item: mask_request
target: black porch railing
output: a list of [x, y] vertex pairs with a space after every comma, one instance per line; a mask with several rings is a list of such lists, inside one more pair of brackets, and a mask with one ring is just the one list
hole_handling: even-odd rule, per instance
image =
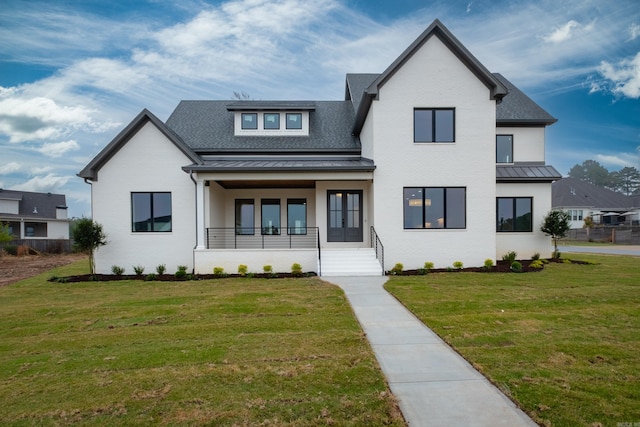
[[382, 267], [382, 275], [386, 274], [385, 273], [384, 258], [384, 247], [378, 235], [373, 226], [370, 226], [370, 243], [371, 247], [375, 250], [376, 256], [380, 263]]
[[319, 246], [319, 232], [318, 227], [297, 227], [289, 229], [280, 229], [246, 228], [248, 227], [237, 228], [211, 227], [206, 229], [206, 245], [207, 249], [317, 249]]

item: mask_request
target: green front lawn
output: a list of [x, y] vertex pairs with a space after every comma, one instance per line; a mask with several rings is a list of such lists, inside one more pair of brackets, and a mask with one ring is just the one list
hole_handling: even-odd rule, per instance
[[441, 273], [410, 277], [394, 276], [385, 287], [424, 322], [510, 396], [541, 425], [556, 426], [607, 426], [634, 425], [640, 422], [640, 258], [632, 257], [576, 255], [580, 259], [595, 261], [599, 265], [549, 264], [542, 272], [525, 274]]
[[0, 425], [258, 425], [297, 426], [320, 425], [404, 425], [372, 352], [341, 290], [316, 278], [294, 279], [227, 279], [193, 282], [147, 282], [139, 281], [71, 283], [50, 283], [45, 280], [54, 274], [59, 276], [86, 273], [86, 263], [77, 263], [0, 289]]

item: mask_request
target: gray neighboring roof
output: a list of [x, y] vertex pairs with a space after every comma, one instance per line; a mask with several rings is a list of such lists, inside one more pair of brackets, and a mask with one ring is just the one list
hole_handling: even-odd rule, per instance
[[202, 161], [198, 155], [194, 152], [170, 129], [154, 115], [149, 110], [145, 109], [140, 112], [137, 117], [114, 138], [99, 154], [94, 157], [84, 169], [77, 174], [79, 177], [91, 180], [98, 180], [98, 170], [133, 137], [146, 123], [151, 122], [179, 149], [194, 163], [201, 163]]
[[[166, 123], [189, 147], [200, 154], [229, 152], [248, 153], [266, 152], [360, 152], [361, 147], [359, 139], [351, 134], [354, 117], [354, 111], [349, 101], [315, 101], [315, 110], [309, 111], [309, 136], [234, 136], [234, 111], [228, 111], [229, 101], [181, 101], [169, 118]], [[274, 101], [261, 101], [265, 105], [274, 104]]]
[[495, 72], [494, 76], [508, 88], [509, 92], [496, 107], [496, 120], [498, 126], [521, 125], [550, 125], [558, 121], [543, 109], [503, 76]]
[[516, 164], [512, 165], [496, 165], [496, 182], [551, 182], [562, 177], [560, 173], [552, 166], [548, 165], [528, 164]]
[[184, 171], [217, 172], [267, 172], [290, 171], [320, 172], [327, 171], [373, 171], [375, 168], [373, 161], [364, 158], [356, 159], [314, 159], [308, 160], [279, 158], [281, 159], [267, 159], [253, 160], [230, 159], [208, 160], [202, 165], [192, 165], [183, 167]]
[[0, 199], [11, 200], [19, 200], [19, 214], [10, 214], [0, 212], [0, 217], [7, 218], [15, 218], [22, 217], [26, 218], [51, 219], [56, 219], [56, 208], [67, 209], [65, 195], [61, 194], [43, 193], [30, 192], [10, 190], [0, 189]]
[[486, 69], [466, 48], [437, 18], [385, 71], [376, 78], [364, 92], [357, 111], [354, 133], [359, 134], [365, 120], [372, 101], [377, 98], [379, 90], [386, 82], [389, 79], [433, 36], [438, 37], [487, 87], [490, 91], [490, 95], [492, 99], [499, 100], [509, 92], [500, 80]]
[[573, 178], [563, 178], [552, 184], [552, 207], [557, 208], [574, 208], [578, 207], [591, 208], [602, 210], [628, 210], [639, 207], [633, 196], [629, 196]]

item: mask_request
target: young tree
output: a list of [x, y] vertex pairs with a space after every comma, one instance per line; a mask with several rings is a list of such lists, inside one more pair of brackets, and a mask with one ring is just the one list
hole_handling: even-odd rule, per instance
[[540, 228], [540, 230], [547, 235], [551, 236], [554, 244], [554, 252], [553, 257], [556, 258], [559, 256], [558, 249], [558, 240], [566, 236], [570, 228], [570, 215], [566, 211], [556, 210], [552, 210], [546, 215]]
[[[13, 240], [13, 236], [11, 232], [10, 233], [9, 228], [8, 224], [7, 224], [0, 222], [0, 244], [3, 244]], [[0, 248], [0, 256], [2, 256], [2, 248]]]
[[95, 274], [95, 266], [94, 253], [99, 247], [107, 244], [106, 238], [101, 225], [88, 218], [81, 218], [75, 222], [75, 226], [72, 233], [72, 236], [74, 240], [74, 248], [79, 251], [87, 253], [89, 257], [90, 274]]

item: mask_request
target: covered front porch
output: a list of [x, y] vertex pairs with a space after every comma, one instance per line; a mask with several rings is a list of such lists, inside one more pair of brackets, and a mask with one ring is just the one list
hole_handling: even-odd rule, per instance
[[194, 268], [196, 273], [211, 273], [214, 267], [222, 267], [227, 273], [236, 273], [239, 265], [247, 265], [249, 272], [261, 273], [265, 265], [272, 265], [273, 271], [290, 272], [293, 263], [301, 264], [303, 271], [322, 274], [322, 255], [324, 251], [371, 248], [373, 170], [341, 171], [299, 171], [284, 173], [249, 171], [192, 171], [196, 187], [197, 244], [194, 250]]

